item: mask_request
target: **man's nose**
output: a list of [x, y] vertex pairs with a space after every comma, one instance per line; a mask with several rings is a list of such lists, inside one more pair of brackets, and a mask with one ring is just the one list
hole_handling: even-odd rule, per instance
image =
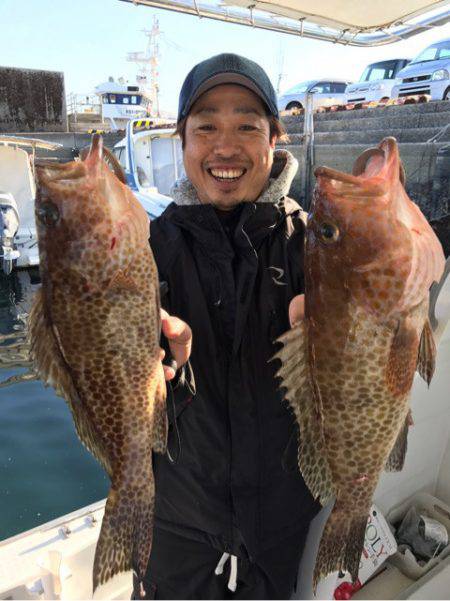
[[240, 153], [240, 145], [236, 139], [236, 135], [232, 132], [219, 132], [216, 137], [214, 147], [214, 153], [218, 156], [225, 158], [229, 158], [234, 156]]

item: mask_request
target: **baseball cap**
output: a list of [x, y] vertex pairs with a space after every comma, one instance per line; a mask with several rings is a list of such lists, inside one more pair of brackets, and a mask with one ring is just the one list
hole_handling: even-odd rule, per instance
[[265, 71], [256, 63], [244, 57], [230, 53], [224, 53], [212, 57], [198, 64], [189, 72], [182, 86], [179, 98], [178, 122], [187, 116], [192, 106], [199, 96], [217, 85], [226, 84], [236, 84], [241, 85], [249, 89], [261, 98], [270, 114], [279, 119], [276, 93]]

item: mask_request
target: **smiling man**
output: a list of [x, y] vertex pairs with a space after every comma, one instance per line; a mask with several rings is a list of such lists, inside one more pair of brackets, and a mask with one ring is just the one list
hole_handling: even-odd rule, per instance
[[[162, 301], [164, 308], [192, 328], [193, 342], [190, 362], [177, 370], [174, 380], [174, 404], [170, 403], [169, 456], [155, 456], [156, 514], [153, 548], [144, 585], [146, 598], [167, 599], [283, 599], [291, 597], [309, 524], [318, 509], [297, 469], [297, 430], [276, 379], [277, 362], [269, 362], [277, 349], [276, 340], [301, 313], [303, 245], [304, 227], [299, 206], [287, 197], [298, 164], [287, 150], [275, 150], [276, 143], [284, 133], [277, 111], [275, 92], [265, 72], [253, 62], [233, 54], [221, 54], [198, 64], [187, 76], [180, 94], [178, 130], [182, 140], [186, 178], [178, 182], [173, 191], [174, 201], [151, 226], [151, 242], [161, 278], [169, 289]], [[170, 335], [172, 355], [178, 343], [183, 350], [189, 337], [182, 326]]]

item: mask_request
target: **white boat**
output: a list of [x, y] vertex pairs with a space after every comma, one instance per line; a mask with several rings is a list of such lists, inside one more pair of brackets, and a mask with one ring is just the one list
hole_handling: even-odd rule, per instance
[[[47, 142], [42, 140], [22, 137], [1, 135], [0, 140], [0, 249], [1, 268], [5, 274], [9, 274], [14, 267], [25, 268], [38, 265], [39, 261], [34, 213], [35, 187], [32, 166], [36, 148], [54, 150], [62, 145]], [[27, 152], [24, 148], [32, 151]]]
[[158, 123], [153, 119], [130, 120], [127, 126], [125, 137], [114, 146], [113, 152], [125, 171], [127, 182], [151, 218], [159, 215], [172, 200], [169, 195], [174, 182], [184, 174], [184, 170], [182, 156], [181, 141], [175, 134], [173, 123], [164, 124]]
[[[95, 547], [99, 534], [104, 511], [105, 500], [83, 508], [9, 539], [0, 543], [0, 599], [92, 599], [92, 569]], [[131, 572], [113, 578], [113, 587], [104, 587], [105, 599], [130, 599], [132, 588]]]
[[102, 122], [110, 124], [112, 131], [125, 128], [130, 119], [144, 118], [149, 114], [150, 108], [149, 100], [146, 95], [145, 91], [138, 85], [130, 85], [121, 81], [115, 82], [112, 78], [108, 81], [100, 84], [95, 87], [95, 92], [100, 98], [101, 106]]

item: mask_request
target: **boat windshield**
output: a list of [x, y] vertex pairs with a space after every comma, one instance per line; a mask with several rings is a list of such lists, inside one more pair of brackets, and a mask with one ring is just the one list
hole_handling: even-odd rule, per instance
[[182, 157], [181, 139], [169, 137], [161, 137], [159, 138], [153, 138], [151, 142], [151, 151], [152, 159], [154, 184], [161, 194], [169, 195], [175, 182], [184, 172]]
[[433, 45], [427, 48], [411, 61], [411, 64], [433, 61], [435, 60], [450, 59], [450, 39], [438, 44]]

